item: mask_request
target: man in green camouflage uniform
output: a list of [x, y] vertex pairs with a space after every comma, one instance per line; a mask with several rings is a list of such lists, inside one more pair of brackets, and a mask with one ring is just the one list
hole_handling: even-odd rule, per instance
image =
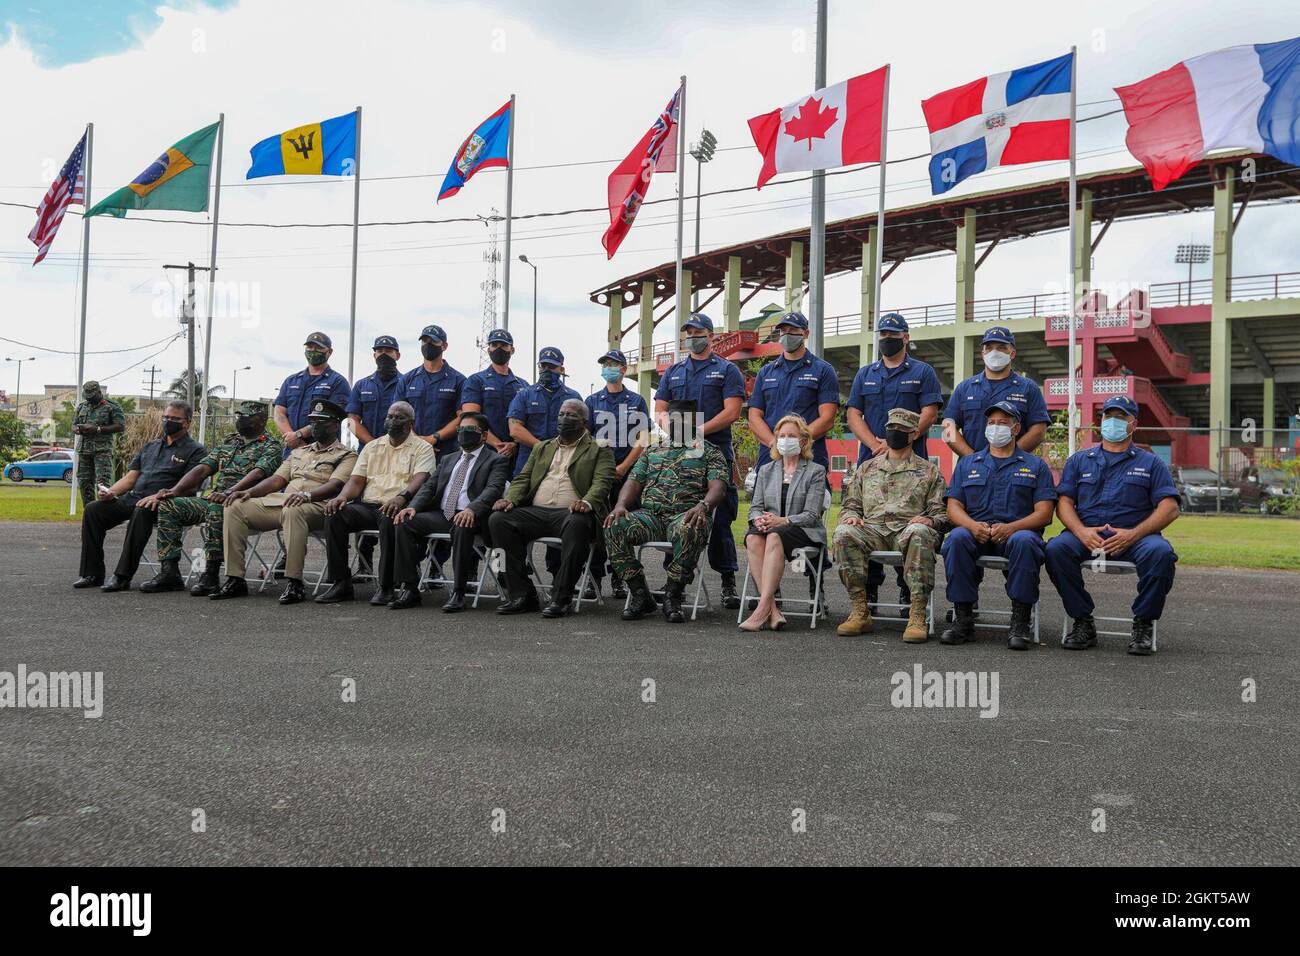
[[[185, 527], [202, 524], [205, 557], [203, 574], [189, 593], [200, 598], [216, 592], [220, 586], [220, 570], [223, 560], [223, 503], [229, 493], [250, 488], [262, 479], [274, 473], [281, 463], [282, 444], [266, 431], [268, 408], [264, 402], [246, 401], [240, 403], [236, 418], [236, 431], [214, 448], [172, 488], [158, 492], [157, 547], [160, 571], [153, 579], [140, 585], [142, 594], [178, 590], [185, 586], [179, 571], [179, 560]], [[194, 491], [211, 475], [216, 475], [207, 498], [194, 496]]]
[[872, 625], [867, 592], [868, 555], [873, 551], [901, 551], [904, 556], [904, 578], [911, 591], [910, 613], [903, 641], [920, 643], [927, 639], [926, 609], [934, 582], [935, 561], [944, 533], [949, 527], [944, 496], [947, 487], [938, 466], [914, 453], [912, 443], [919, 435], [919, 413], [897, 407], [889, 413], [886, 429], [887, 452], [862, 462], [845, 488], [839, 526], [833, 531], [832, 554], [852, 603], [852, 614], [836, 629], [840, 635], [849, 636], [870, 632]]
[[115, 435], [125, 430], [125, 414], [118, 404], [106, 398], [98, 381], [86, 381], [82, 388], [82, 400], [75, 408], [72, 426], [73, 435], [80, 438], [77, 450], [77, 481], [83, 506], [97, 500], [97, 485], [111, 486], [114, 482], [113, 456]]
[[651, 541], [671, 541], [674, 550], [667, 566], [668, 579], [662, 607], [664, 618], [672, 624], [685, 621], [680, 602], [686, 585], [693, 576], [700, 555], [709, 541], [712, 510], [724, 500], [731, 468], [718, 448], [698, 435], [695, 400], [670, 401], [668, 409], [670, 444], [649, 450], [635, 463], [605, 524], [606, 548], [613, 571], [625, 582], [632, 594], [622, 619], [632, 621], [653, 612], [656, 605], [647, 585], [644, 569], [636, 555], [636, 546]]

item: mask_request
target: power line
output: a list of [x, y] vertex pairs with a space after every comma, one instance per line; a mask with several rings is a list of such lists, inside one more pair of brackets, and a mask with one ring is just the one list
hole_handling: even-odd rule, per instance
[[[165, 341], [170, 342], [175, 336], [170, 336], [144, 345], [121, 349], [94, 351], [87, 351], [85, 355], [97, 355], [120, 354], [143, 350], [159, 344]], [[30, 348], [55, 354], [76, 355], [77, 351], [62, 350], [26, 343], [0, 336], [0, 340], [26, 348]]]

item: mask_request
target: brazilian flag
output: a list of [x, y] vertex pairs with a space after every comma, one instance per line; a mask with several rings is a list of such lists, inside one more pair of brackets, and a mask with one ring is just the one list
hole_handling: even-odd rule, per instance
[[94, 206], [86, 216], [105, 214], [121, 218], [130, 210], [155, 209], [190, 211], [207, 211], [211, 165], [219, 124], [212, 124], [185, 137], [161, 155], [129, 184], [117, 190]]

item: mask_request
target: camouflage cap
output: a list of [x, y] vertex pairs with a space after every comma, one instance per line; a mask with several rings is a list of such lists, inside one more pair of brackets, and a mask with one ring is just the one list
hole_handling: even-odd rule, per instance
[[238, 408], [239, 414], [246, 416], [266, 415], [268, 411], [268, 407], [265, 402], [252, 400], [244, 400], [239, 403]]
[[920, 419], [919, 413], [908, 409], [899, 407], [891, 410], [888, 416], [886, 428], [895, 427], [908, 432], [914, 431], [919, 427]]
[[97, 391], [102, 391], [99, 381], [90, 380], [83, 383], [82, 390], [83, 394], [88, 394]]

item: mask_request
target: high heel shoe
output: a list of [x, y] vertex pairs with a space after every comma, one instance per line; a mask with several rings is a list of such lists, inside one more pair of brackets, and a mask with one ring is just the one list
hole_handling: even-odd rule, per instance
[[739, 624], [737, 629], [747, 632], [757, 632], [762, 630], [765, 626], [770, 618], [751, 625], [752, 615], [751, 618]]
[[767, 624], [770, 630], [777, 631], [783, 630], [787, 624], [787, 619], [783, 616], [774, 615], [768, 618]]

